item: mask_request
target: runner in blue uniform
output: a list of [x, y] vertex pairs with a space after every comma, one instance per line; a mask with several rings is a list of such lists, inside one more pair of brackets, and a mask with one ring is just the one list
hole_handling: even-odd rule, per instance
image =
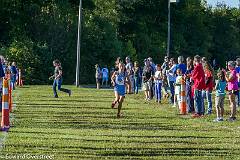
[[115, 99], [112, 104], [112, 107], [113, 109], [118, 102], [118, 109], [117, 118], [121, 118], [122, 116], [121, 112], [122, 104], [124, 100], [125, 96], [125, 85], [128, 81], [127, 76], [127, 74], [125, 70], [125, 65], [123, 63], [119, 63], [118, 67], [118, 71], [115, 71], [112, 76], [111, 78], [113, 86], [114, 86]]

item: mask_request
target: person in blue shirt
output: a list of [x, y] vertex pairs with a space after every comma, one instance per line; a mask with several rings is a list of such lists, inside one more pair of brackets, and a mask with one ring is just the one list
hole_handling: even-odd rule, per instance
[[225, 78], [225, 74], [223, 70], [222, 70], [218, 73], [217, 77], [218, 75], [218, 80], [215, 87], [216, 93], [216, 98], [215, 102], [216, 106], [216, 110], [217, 118], [213, 121], [215, 122], [219, 122], [223, 121], [224, 107], [224, 101], [226, 93], [225, 88], [226, 90], [227, 83]]
[[[170, 61], [170, 66], [169, 64], [170, 69], [166, 71], [167, 75], [168, 84], [170, 89], [171, 94], [170, 101], [171, 104], [176, 104], [173, 102], [177, 102], [175, 101], [175, 97], [174, 84], [176, 80], [176, 75], [177, 65], [174, 58], [171, 58]], [[175, 105], [174, 106], [175, 108]]]
[[[3, 79], [5, 76], [4, 69], [2, 64], [4, 60], [4, 59], [1, 55], [0, 58], [0, 100], [2, 100], [2, 87]], [[0, 112], [2, 109], [2, 103], [0, 103]]]
[[187, 70], [187, 67], [185, 63], [184, 65], [184, 57], [183, 56], [179, 56], [178, 58], [178, 62], [177, 69], [180, 69], [181, 70], [183, 74], [185, 74]]
[[107, 88], [108, 84], [108, 82], [109, 78], [108, 80], [109, 76], [109, 71], [107, 67], [106, 65], [104, 68], [103, 67], [101, 73], [102, 71], [102, 85], [103, 87], [105, 81], [105, 83]]
[[10, 65], [11, 79], [11, 84], [13, 88], [14, 91], [15, 89], [15, 82], [16, 84], [17, 73], [16, 62], [13, 62], [11, 66]]

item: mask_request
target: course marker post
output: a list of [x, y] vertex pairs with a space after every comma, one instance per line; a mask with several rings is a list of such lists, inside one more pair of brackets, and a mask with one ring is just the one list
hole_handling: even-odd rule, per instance
[[9, 109], [9, 92], [8, 94], [9, 88], [9, 80], [4, 78], [3, 81], [2, 97], [2, 111], [1, 126], [1, 130], [4, 131], [8, 130], [10, 128], [10, 124]]
[[185, 115], [187, 114], [187, 110], [186, 107], [187, 109], [186, 102], [186, 82], [184, 77], [182, 77], [181, 84], [180, 100], [180, 114]]

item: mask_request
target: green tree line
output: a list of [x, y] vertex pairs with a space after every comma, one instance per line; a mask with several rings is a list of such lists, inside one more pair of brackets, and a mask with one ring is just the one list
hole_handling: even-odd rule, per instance
[[[44, 84], [49, 83], [48, 77], [53, 73], [52, 61], [57, 58], [61, 61], [64, 69], [64, 83], [73, 84], [75, 80], [76, 52], [77, 40], [78, 9], [79, 0], [1, 0], [0, 5], [0, 54], [8, 58], [9, 61], [16, 61], [19, 67], [24, 69], [25, 82], [29, 84]], [[166, 52], [167, 40], [167, 22], [168, 4], [167, 0], [83, 0], [83, 12], [82, 31], [80, 79], [81, 83], [94, 83], [94, 64], [106, 65], [110, 68], [114, 65], [114, 60], [118, 57], [124, 57], [128, 55], [134, 60], [142, 62], [145, 57], [151, 56], [156, 63], [161, 63]], [[230, 8], [223, 4], [219, 4], [215, 9], [207, 6], [206, 1], [198, 0], [180, 0], [179, 4], [172, 4], [171, 27], [172, 31], [171, 40], [171, 56], [175, 57], [180, 55], [191, 56], [198, 54], [210, 58], [216, 58], [219, 63], [224, 65], [226, 60], [234, 58], [240, 55], [240, 10], [235, 8]]]

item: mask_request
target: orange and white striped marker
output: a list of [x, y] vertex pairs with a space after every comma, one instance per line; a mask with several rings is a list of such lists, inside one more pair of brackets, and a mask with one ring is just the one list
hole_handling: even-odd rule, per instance
[[9, 111], [12, 112], [12, 107], [13, 105], [12, 101], [13, 103], [12, 92], [12, 87], [13, 89], [12, 84], [10, 79], [9, 81], [8, 93], [9, 97]]
[[186, 82], [184, 77], [182, 75], [181, 85], [180, 100], [180, 114], [185, 115], [187, 114], [187, 110], [186, 99]]
[[6, 130], [10, 128], [10, 124], [9, 109], [9, 92], [8, 94], [9, 88], [9, 81], [7, 79], [3, 79], [2, 97], [2, 113], [1, 126], [2, 130]]

